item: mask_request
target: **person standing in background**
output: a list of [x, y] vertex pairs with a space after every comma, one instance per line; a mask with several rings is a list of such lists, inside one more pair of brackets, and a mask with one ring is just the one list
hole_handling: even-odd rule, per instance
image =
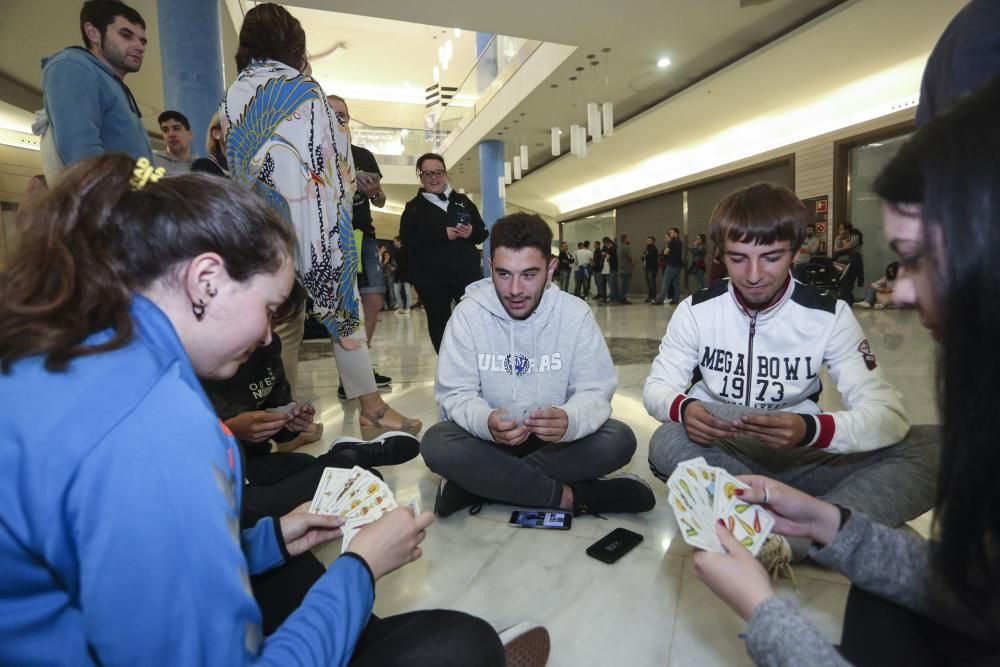
[[625, 305], [629, 305], [628, 296], [634, 264], [629, 238], [627, 234], [620, 235], [620, 243], [617, 248], [618, 258], [619, 280], [619, 303]]
[[188, 173], [199, 156], [191, 151], [190, 147], [193, 139], [193, 133], [190, 128], [190, 123], [186, 116], [178, 111], [168, 110], [158, 115], [158, 123], [167, 144], [167, 151], [154, 151], [154, 164], [165, 169], [168, 174]]
[[657, 291], [656, 287], [657, 283], [656, 281], [659, 269], [659, 251], [655, 244], [655, 238], [651, 236], [646, 237], [646, 244], [643, 252], [642, 259], [643, 268], [646, 281], [647, 291], [647, 297], [643, 303], [652, 303], [656, 296]]
[[706, 270], [706, 266], [707, 242], [705, 234], [697, 234], [695, 240], [690, 249], [691, 263], [689, 267], [689, 276], [691, 279], [691, 292], [699, 291], [704, 288], [704, 277]]
[[663, 251], [663, 255], [665, 259], [665, 265], [662, 290], [653, 304], [662, 305], [669, 296], [671, 306], [679, 304], [680, 288], [680, 275], [683, 268], [683, 245], [680, 239], [680, 231], [676, 228], [671, 228], [665, 236], [666, 245]]
[[596, 254], [589, 249], [589, 241], [579, 242], [575, 257], [577, 265], [574, 294], [578, 297], [585, 299], [589, 298], [590, 290], [590, 279]]
[[394, 312], [397, 314], [409, 314], [411, 301], [409, 277], [409, 250], [402, 246], [399, 235], [394, 238], [394, 245], [396, 249], [396, 278], [394, 286], [395, 288], [396, 302], [400, 307]]
[[421, 299], [427, 316], [428, 330], [434, 349], [438, 353], [453, 304], [461, 300], [467, 286], [482, 277], [480, 253], [476, 246], [486, 240], [488, 233], [477, 207], [467, 196], [453, 189], [449, 183], [444, 158], [437, 153], [426, 153], [417, 159], [417, 170], [422, 186], [415, 197], [407, 203], [400, 220], [400, 236], [404, 245], [410, 250], [410, 277]]
[[572, 271], [572, 266], [574, 262], [574, 257], [569, 251], [569, 247], [567, 242], [563, 241], [560, 245], [560, 252], [558, 258], [558, 283], [561, 290], [567, 293], [568, 289], [570, 275]]

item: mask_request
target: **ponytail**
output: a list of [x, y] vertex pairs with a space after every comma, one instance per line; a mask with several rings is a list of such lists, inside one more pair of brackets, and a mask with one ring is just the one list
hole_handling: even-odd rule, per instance
[[[106, 155], [80, 164], [66, 173], [54, 190], [27, 205], [23, 213], [27, 228], [16, 259], [0, 273], [0, 372], [7, 373], [16, 360], [33, 355], [44, 355], [47, 370], [62, 371], [74, 357], [116, 349], [131, 340], [133, 329], [130, 313], [131, 291], [147, 288], [186, 261], [204, 252], [219, 253], [231, 278], [242, 283], [257, 274], [275, 272], [291, 255], [292, 231], [266, 205], [227, 180], [201, 174], [165, 178], [133, 191], [130, 182], [135, 161], [123, 155]], [[109, 335], [98, 342], [85, 340], [93, 334], [108, 329]]]
[[[48, 352], [46, 365], [49, 370], [63, 370], [72, 357], [117, 348], [131, 338], [132, 324], [128, 312], [130, 296], [116, 252], [120, 237], [110, 223], [110, 212], [128, 189], [133, 161], [125, 156], [109, 156], [72, 168], [52, 191], [28, 204], [24, 213], [25, 235], [16, 258], [3, 273], [0, 282], [0, 320], [5, 323], [0, 336], [0, 372], [9, 372], [11, 363], [21, 357]], [[90, 333], [111, 328], [113, 335], [102, 343], [83, 349], [80, 344]]]

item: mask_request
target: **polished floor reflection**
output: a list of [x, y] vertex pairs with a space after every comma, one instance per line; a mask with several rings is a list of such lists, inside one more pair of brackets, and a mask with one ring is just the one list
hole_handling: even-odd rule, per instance
[[[676, 536], [676, 526], [665, 500], [665, 487], [650, 475], [646, 459], [648, 439], [658, 423], [643, 410], [641, 395], [652, 357], [673, 308], [642, 305], [594, 307], [595, 316], [610, 342], [618, 370], [619, 387], [613, 402], [614, 416], [632, 425], [640, 445], [628, 469], [651, 481], [661, 501], [653, 511], [639, 516], [580, 517], [567, 532], [508, 528], [509, 506], [486, 506], [477, 517], [459, 513], [435, 523], [429, 530], [422, 559], [383, 579], [377, 586], [375, 610], [380, 616], [435, 606], [463, 610], [483, 617], [499, 629], [527, 618], [545, 623], [553, 637], [551, 665], [750, 665], [739, 636], [745, 625], [694, 577], [689, 547]], [[936, 423], [933, 378], [934, 348], [913, 310], [858, 311], [857, 315], [881, 366], [902, 393], [912, 423]], [[422, 419], [426, 427], [440, 420], [432, 392], [436, 358], [429, 341], [423, 312], [415, 309], [408, 315], [382, 313], [371, 353], [380, 372], [394, 378], [384, 398], [404, 414]], [[808, 564], [796, 566], [798, 592], [787, 579], [778, 583], [779, 594], [794, 599], [832, 642], [838, 640], [848, 586], [843, 576]], [[328, 442], [340, 434], [359, 436], [357, 405], [337, 399], [338, 374], [331, 359], [320, 358], [302, 362], [297, 399], [312, 399], [325, 426]], [[419, 497], [423, 508], [431, 510], [438, 479], [418, 458], [404, 465], [380, 469], [399, 498]], [[645, 536], [643, 544], [614, 565], [604, 565], [583, 553], [595, 540], [621, 525]], [[825, 373], [822, 406], [829, 410], [841, 407], [835, 382]], [[319, 556], [327, 563], [339, 554], [339, 541], [320, 549]], [[926, 535], [928, 519], [922, 516], [913, 526]], [[302, 450], [316, 454], [325, 448], [318, 442]]]

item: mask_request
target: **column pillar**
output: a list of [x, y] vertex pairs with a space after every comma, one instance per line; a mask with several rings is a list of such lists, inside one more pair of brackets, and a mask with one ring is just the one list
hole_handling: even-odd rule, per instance
[[157, 0], [157, 10], [165, 108], [181, 112], [190, 120], [193, 137], [191, 151], [204, 158], [207, 129], [212, 115], [218, 110], [225, 88], [220, 12], [220, 0]]
[[[496, 140], [487, 140], [479, 143], [480, 170], [480, 189], [482, 202], [481, 213], [487, 229], [491, 231], [495, 221], [505, 215], [504, 201], [500, 196], [498, 179], [504, 175], [504, 145], [502, 141]], [[489, 240], [483, 244], [484, 260], [483, 264], [484, 276], [488, 277], [490, 273], [489, 266], [487, 261], [490, 256]]]

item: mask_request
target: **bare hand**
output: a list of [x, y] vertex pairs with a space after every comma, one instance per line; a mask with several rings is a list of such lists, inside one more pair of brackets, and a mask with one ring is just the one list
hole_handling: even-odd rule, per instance
[[289, 418], [287, 413], [259, 411], [242, 412], [224, 422], [238, 439], [255, 443], [267, 441], [285, 426]]
[[348, 551], [356, 554], [365, 560], [376, 580], [406, 564], [420, 558], [423, 553], [418, 546], [426, 536], [425, 530], [434, 520], [434, 515], [428, 511], [414, 518], [410, 509], [403, 507], [388, 512], [374, 522], [362, 528], [350, 543]]
[[[751, 486], [750, 490], [740, 489], [735, 490], [736, 495], [750, 502], [763, 505], [775, 518], [774, 532], [791, 537], [805, 537], [825, 547], [835, 537], [840, 527], [840, 510], [832, 504], [818, 499], [782, 483], [769, 478], [754, 475], [738, 476], [739, 480]], [[768, 500], [767, 504], [763, 504], [765, 487]]]
[[358, 340], [351, 337], [342, 337], [337, 340], [337, 344], [339, 344], [344, 350], [351, 351], [359, 349], [361, 346], [361, 341]]
[[746, 548], [719, 521], [714, 526], [726, 553], [720, 553], [696, 550], [693, 556], [695, 574], [724, 602], [745, 620], [748, 620], [757, 606], [774, 595], [769, 576], [762, 566]]
[[697, 401], [689, 405], [684, 412], [683, 423], [689, 438], [698, 444], [707, 445], [717, 440], [734, 436], [735, 430], [730, 422], [716, 417], [707, 410], [701, 402]]
[[524, 425], [541, 440], [548, 442], [559, 442], [568, 430], [568, 416], [564, 409], [553, 407], [534, 410], [525, 420]]
[[468, 238], [472, 235], [473, 228], [471, 224], [460, 224], [455, 227], [458, 236], [462, 238]]
[[806, 431], [805, 421], [801, 415], [789, 412], [775, 412], [768, 414], [747, 414], [738, 419], [733, 421], [733, 428], [741, 435], [750, 436], [775, 449], [782, 449], [794, 447], [804, 439]]
[[496, 443], [503, 445], [514, 446], [522, 444], [530, 436], [531, 432], [524, 424], [518, 424], [512, 419], [501, 419], [501, 416], [508, 414], [508, 410], [500, 408], [492, 411], [488, 419], [488, 427]]
[[293, 410], [288, 413], [289, 418], [285, 428], [289, 431], [299, 433], [309, 428], [313, 423], [313, 418], [315, 415], [315, 408], [310, 404], [298, 404]]
[[447, 226], [445, 229], [448, 240], [454, 240], [460, 236], [457, 227]]
[[286, 549], [291, 556], [299, 555], [319, 545], [342, 536], [340, 527], [346, 522], [342, 516], [311, 514], [307, 512], [310, 502], [301, 505], [288, 514], [280, 518], [280, 526]]

